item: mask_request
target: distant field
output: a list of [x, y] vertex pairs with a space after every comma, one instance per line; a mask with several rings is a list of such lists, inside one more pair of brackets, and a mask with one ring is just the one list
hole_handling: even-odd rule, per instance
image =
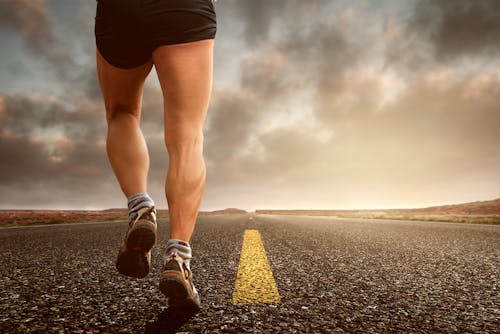
[[[120, 220], [128, 220], [127, 209], [109, 209], [107, 210], [0, 210], [0, 226], [22, 226], [44, 224], [77, 223], [103, 221]], [[230, 208], [228, 209], [213, 211], [202, 211], [198, 214], [201, 216], [234, 214], [247, 212], [243, 210]], [[157, 219], [164, 219], [168, 218], [168, 210], [157, 210]]]
[[370, 212], [360, 213], [352, 212], [354, 213], [339, 213], [322, 211], [321, 213], [318, 212], [302, 210], [298, 211], [292, 210], [257, 210], [259, 211], [256, 213], [282, 215], [296, 215], [319, 216], [326, 216], [342, 218], [382, 219], [409, 220], [444, 222], [471, 223], [472, 224], [500, 224], [500, 215], [445, 215], [447, 214], [439, 215], [430, 215], [392, 214]]
[[[460, 204], [408, 209], [366, 210], [283, 210], [279, 209], [263, 210], [256, 210], [256, 213], [282, 215], [328, 216], [346, 218], [391, 219], [469, 223], [490, 224], [500, 224], [500, 199], [488, 201], [480, 201]], [[0, 210], [0, 226], [15, 226], [45, 224], [76, 223], [115, 220], [127, 220], [127, 209], [109, 209], [100, 211], [70, 210]], [[199, 212], [199, 216], [224, 215], [247, 213], [247, 211], [235, 208], [227, 208], [222, 210]], [[168, 219], [168, 210], [157, 210], [158, 219]]]
[[256, 213], [269, 214], [296, 215], [323, 216], [328, 216], [346, 218], [390, 219], [407, 220], [435, 221], [469, 223], [500, 224], [500, 199], [488, 201], [480, 201], [460, 204], [411, 209], [364, 210], [257, 210]]
[[43, 224], [52, 224], [69, 223], [84, 222], [108, 220], [115, 220], [126, 219], [127, 213], [126, 209], [111, 209], [107, 210], [98, 211], [82, 210], [0, 210], [0, 226], [7, 226], [30, 225]]

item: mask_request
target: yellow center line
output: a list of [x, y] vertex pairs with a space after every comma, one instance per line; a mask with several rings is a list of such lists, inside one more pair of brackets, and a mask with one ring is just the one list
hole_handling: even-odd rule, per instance
[[232, 298], [233, 304], [247, 304], [270, 303], [280, 303], [280, 297], [271, 269], [270, 264], [267, 258], [259, 231], [254, 229], [245, 230], [239, 265]]

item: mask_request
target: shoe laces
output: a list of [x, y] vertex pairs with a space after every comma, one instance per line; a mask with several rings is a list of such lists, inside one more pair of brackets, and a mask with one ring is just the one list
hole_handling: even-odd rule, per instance
[[149, 219], [152, 223], [156, 224], [156, 208], [153, 206], [149, 207], [144, 207], [138, 210], [134, 218], [132, 218], [129, 224], [131, 226], [137, 222], [139, 220], [143, 218], [143, 216], [147, 215]]
[[179, 265], [179, 266], [185, 277], [187, 280], [191, 275], [191, 271], [187, 266], [184, 261], [184, 259], [175, 251], [173, 251], [167, 256], [165, 264], [171, 261], [176, 261]]

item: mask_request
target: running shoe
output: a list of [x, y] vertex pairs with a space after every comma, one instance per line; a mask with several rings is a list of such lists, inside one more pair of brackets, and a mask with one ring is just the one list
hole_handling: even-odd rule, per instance
[[129, 223], [129, 227], [124, 241], [117, 258], [116, 265], [117, 270], [122, 274], [131, 277], [138, 278], [142, 278], [146, 277], [150, 270], [151, 264], [151, 250], [156, 241], [156, 232], [157, 228], [156, 219], [156, 208], [153, 206], [141, 208], [133, 219]]
[[172, 306], [191, 310], [196, 312], [199, 311], [201, 306], [199, 294], [193, 283], [193, 275], [191, 270], [185, 263], [182, 257], [174, 250], [166, 258], [163, 271], [160, 275], [160, 291], [169, 298], [169, 305]]

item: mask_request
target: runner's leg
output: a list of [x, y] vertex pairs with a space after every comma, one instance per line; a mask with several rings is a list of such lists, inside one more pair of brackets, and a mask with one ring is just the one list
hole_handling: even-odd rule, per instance
[[140, 126], [140, 120], [144, 82], [152, 67], [152, 60], [138, 67], [130, 69], [122, 69], [109, 64], [96, 49], [96, 60], [98, 77], [104, 99], [108, 129], [107, 136], [107, 152], [110, 163], [123, 192], [127, 197], [139, 193], [147, 193], [147, 176], [149, 168], [149, 157], [147, 147]]
[[163, 93], [164, 100], [165, 142], [169, 155], [169, 162], [165, 190], [169, 209], [170, 225], [170, 238], [183, 240], [188, 242], [192, 235], [205, 187], [206, 173], [206, 168], [203, 156], [203, 129], [209, 102], [212, 84], [213, 53], [214, 39], [207, 39], [194, 42], [158, 47], [153, 53], [153, 59]]
[[96, 54], [97, 71], [105, 106], [108, 129], [107, 136], [107, 151], [109, 160], [123, 192], [128, 199], [129, 214], [132, 219], [139, 215], [132, 226], [130, 225], [117, 257], [116, 264], [117, 271], [124, 275], [137, 278], [144, 278], [149, 273], [151, 265], [151, 250], [156, 240], [156, 221], [153, 201], [147, 194], [147, 177], [149, 166], [149, 157], [147, 147], [140, 126], [140, 120], [144, 82], [152, 67], [151, 59], [146, 64], [130, 69], [124, 69], [118, 68], [108, 63], [97, 49]]

